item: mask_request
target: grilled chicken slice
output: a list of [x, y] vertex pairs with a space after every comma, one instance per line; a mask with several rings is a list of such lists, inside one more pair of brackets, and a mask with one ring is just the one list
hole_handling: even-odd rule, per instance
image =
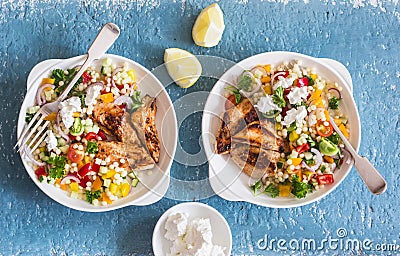
[[216, 148], [216, 152], [219, 154], [226, 154], [230, 152], [231, 137], [237, 133], [244, 128], [250, 123], [258, 120], [258, 115], [254, 107], [248, 98], [244, 98], [238, 105], [234, 107], [229, 109], [223, 114], [221, 124], [219, 129], [217, 133]]
[[281, 152], [283, 151], [283, 141], [280, 137], [276, 135], [275, 128], [273, 123], [267, 120], [260, 121], [256, 121], [251, 123], [241, 131], [232, 137], [232, 143], [239, 142], [252, 145], [252, 146], [259, 147], [269, 150], [273, 150]]
[[160, 152], [160, 142], [157, 131], [155, 122], [157, 109], [156, 99], [147, 95], [142, 98], [143, 105], [134, 112], [131, 116], [131, 121], [143, 145], [146, 145], [154, 161], [157, 163], [159, 162]]
[[276, 172], [276, 164], [280, 157], [280, 153], [276, 151], [262, 149], [262, 148], [242, 143], [233, 143], [231, 153], [232, 159], [242, 170], [247, 175], [257, 179], [261, 178], [264, 174], [268, 173], [272, 173]]
[[92, 112], [92, 118], [98, 123], [102, 125], [107, 133], [112, 135], [116, 137], [118, 141], [122, 141], [123, 133], [123, 126], [122, 121], [124, 117], [125, 111], [115, 104], [111, 103], [101, 103], [96, 105]]

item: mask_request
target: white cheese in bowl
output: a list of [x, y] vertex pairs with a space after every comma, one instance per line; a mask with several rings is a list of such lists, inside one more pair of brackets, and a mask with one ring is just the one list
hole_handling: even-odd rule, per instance
[[187, 214], [178, 212], [169, 216], [166, 222], [165, 227], [166, 231], [165, 238], [173, 242], [170, 252], [166, 255], [175, 256], [179, 255], [194, 256], [225, 256], [224, 250], [227, 249], [218, 245], [214, 245], [212, 241], [213, 236], [210, 219], [206, 218], [196, 218], [189, 222], [187, 221], [188, 216]]

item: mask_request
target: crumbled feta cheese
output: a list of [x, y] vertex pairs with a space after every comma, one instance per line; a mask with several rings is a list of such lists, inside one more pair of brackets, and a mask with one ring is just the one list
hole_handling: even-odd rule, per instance
[[74, 120], [73, 116], [72, 116], [74, 112], [80, 112], [82, 111], [81, 106], [81, 100], [77, 97], [72, 97], [64, 101], [59, 104], [61, 119], [62, 117], [62, 121], [67, 129], [69, 129], [73, 124]]
[[45, 139], [46, 145], [47, 143], [47, 148], [49, 152], [57, 148], [58, 139], [57, 141], [57, 139], [51, 130], [48, 130], [47, 133], [47, 137]]
[[292, 74], [285, 78], [282, 76], [278, 76], [278, 80], [273, 86], [274, 92], [278, 87], [282, 86], [285, 89], [293, 85], [293, 82], [299, 77], [295, 74]]
[[283, 121], [282, 120], [282, 124], [288, 126], [292, 124], [292, 123], [296, 121], [297, 124], [302, 124], [303, 120], [307, 115], [307, 111], [305, 107], [303, 106], [301, 106], [297, 109], [294, 108], [288, 111], [287, 112], [285, 117]]
[[93, 85], [88, 88], [87, 91], [85, 99], [85, 104], [86, 106], [90, 106], [94, 105], [97, 97], [99, 96], [102, 89], [102, 86], [100, 85]]
[[280, 109], [275, 103], [274, 104], [272, 98], [270, 95], [266, 95], [266, 96], [260, 98], [256, 105], [255, 106], [260, 112], [265, 113], [275, 110], [277, 110], [281, 111], [281, 107]]
[[309, 93], [308, 92], [307, 87], [294, 87], [289, 93], [287, 96], [289, 101], [292, 105], [302, 102], [303, 99], [306, 100]]

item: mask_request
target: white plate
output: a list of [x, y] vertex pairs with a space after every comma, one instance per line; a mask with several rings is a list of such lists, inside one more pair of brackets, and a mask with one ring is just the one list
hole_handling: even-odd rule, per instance
[[[106, 206], [94, 206], [82, 200], [74, 199], [68, 196], [66, 192], [52, 185], [45, 183], [40, 183], [36, 177], [28, 159], [26, 159], [21, 155], [24, 166], [31, 178], [40, 189], [51, 198], [63, 205], [78, 210], [92, 212], [100, 212], [107, 211], [131, 205], [148, 205], [156, 202], [164, 196], [168, 188], [170, 180], [170, 169], [175, 152], [177, 140], [177, 124], [175, 112], [171, 101], [163, 86], [155, 76], [148, 70], [139, 64], [126, 58], [117, 55], [105, 54], [102, 59], [109, 58], [115, 63], [120, 65], [125, 62], [134, 69], [138, 83], [138, 87], [142, 95], [149, 94], [150, 96], [157, 97], [157, 112], [156, 123], [162, 146], [161, 148], [160, 161], [152, 171], [152, 175], [147, 175], [146, 171], [142, 174], [138, 187], [132, 189], [131, 193], [127, 197], [117, 200], [113, 204]], [[36, 65], [31, 71], [27, 80], [27, 93], [24, 101], [21, 107], [18, 123], [17, 133], [19, 137], [25, 124], [25, 113], [27, 108], [33, 105], [34, 100], [37, 89], [41, 82], [42, 78], [48, 77], [51, 71], [56, 68], [67, 69], [83, 63], [85, 56], [79, 56], [69, 59], [53, 59], [44, 61]], [[92, 65], [100, 68], [103, 61], [95, 61]]]
[[187, 213], [189, 215], [188, 222], [196, 218], [209, 218], [211, 224], [213, 235], [213, 244], [222, 246], [226, 247], [225, 254], [230, 256], [232, 247], [232, 236], [230, 228], [224, 217], [215, 209], [205, 204], [196, 202], [188, 202], [176, 205], [166, 211], [159, 219], [155, 227], [153, 232], [152, 243], [153, 251], [156, 256], [165, 256], [172, 246], [172, 242], [164, 238], [166, 231], [164, 227], [168, 216], [179, 212], [183, 213]]
[[335, 171], [335, 183], [324, 187], [302, 199], [298, 199], [290, 197], [284, 198], [271, 198], [266, 195], [254, 196], [249, 186], [252, 182], [248, 176], [244, 174], [228, 155], [221, 155], [215, 154], [214, 148], [215, 138], [220, 122], [219, 116], [223, 113], [225, 100], [224, 96], [224, 88], [227, 83], [234, 83], [239, 75], [246, 69], [250, 69], [255, 66], [264, 63], [279, 64], [285, 61], [298, 60], [302, 61], [302, 66], [314, 67], [317, 69], [317, 73], [329, 81], [336, 81], [343, 89], [342, 94], [343, 100], [341, 106], [342, 111], [348, 116], [350, 128], [350, 141], [354, 148], [358, 151], [361, 135], [360, 122], [358, 112], [352, 94], [352, 84], [350, 75], [346, 68], [340, 63], [336, 61], [328, 59], [319, 59], [296, 53], [288, 52], [269, 52], [256, 55], [248, 58], [240, 62], [227, 71], [214, 86], [207, 100], [203, 114], [202, 125], [202, 133], [203, 143], [209, 163], [209, 179], [214, 192], [223, 198], [230, 201], [244, 201], [263, 206], [277, 208], [287, 208], [309, 204], [322, 198], [334, 190], [345, 178], [348, 174], [352, 166], [344, 163], [339, 169]]

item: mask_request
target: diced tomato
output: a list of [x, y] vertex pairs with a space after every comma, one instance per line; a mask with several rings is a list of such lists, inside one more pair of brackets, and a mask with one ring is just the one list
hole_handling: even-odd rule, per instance
[[80, 184], [78, 184], [84, 188], [88, 187], [87, 186], [86, 183], [90, 181], [91, 183], [91, 180], [89, 176], [84, 176], [84, 177], [80, 179]]
[[35, 170], [35, 173], [38, 179], [40, 179], [41, 176], [46, 176], [48, 175], [46, 171], [46, 168], [43, 166], [40, 167]]
[[76, 140], [76, 136], [74, 136], [70, 134], [68, 134], [68, 136], [71, 141], [75, 141]]
[[296, 81], [296, 86], [299, 87], [308, 86], [309, 82], [307, 77], [302, 77], [304, 78], [300, 78], [296, 80], [297, 82]]
[[123, 104], [118, 105], [118, 107], [124, 110], [126, 110], [127, 106], [127, 104], [125, 103], [121, 103]]
[[83, 167], [82, 166], [78, 172], [79, 176], [82, 177], [86, 176], [88, 173], [92, 171], [92, 165], [89, 163], [85, 164]]
[[83, 145], [80, 143], [74, 143], [73, 145], [72, 143], [68, 150], [68, 159], [75, 163], [81, 162], [83, 159], [85, 155], [85, 154], [84, 150], [79, 150], [78, 148], [74, 148], [74, 145], [78, 145], [76, 146]]
[[[316, 130], [318, 135], [322, 137], [326, 137], [330, 136], [333, 132], [334, 130], [330, 122], [328, 121], [324, 121], [318, 120], [316, 126]], [[328, 123], [328, 126], [325, 126], [325, 122]]]
[[225, 104], [225, 109], [227, 110], [231, 108], [236, 105], [237, 105], [236, 102], [235, 96], [233, 95], [231, 95], [226, 99]]
[[279, 77], [284, 77], [284, 78], [288, 77], [289, 73], [288, 71], [278, 71], [274, 74], [278, 74], [275, 76], [275, 80], [278, 80]]
[[93, 132], [89, 132], [85, 137], [85, 138], [87, 141], [94, 140], [100, 140], [101, 138], [99, 135]]
[[107, 139], [107, 136], [105, 134], [102, 130], [99, 130], [97, 134], [99, 137], [100, 135], [100, 138], [104, 141], [108, 140]]
[[115, 83], [116, 87], [120, 90], [124, 89], [124, 85], [123, 84], [119, 84]]
[[98, 173], [100, 168], [100, 165], [99, 165], [95, 163], [93, 163], [92, 166], [92, 170], [91, 171]]
[[301, 145], [296, 147], [296, 151], [300, 154], [310, 149], [310, 147], [308, 143], [307, 142]]
[[334, 183], [334, 179], [333, 174], [322, 174], [324, 175], [320, 175], [316, 176], [317, 180], [319, 185], [330, 184]]
[[87, 83], [91, 81], [92, 77], [85, 71], [82, 75], [82, 83]]

